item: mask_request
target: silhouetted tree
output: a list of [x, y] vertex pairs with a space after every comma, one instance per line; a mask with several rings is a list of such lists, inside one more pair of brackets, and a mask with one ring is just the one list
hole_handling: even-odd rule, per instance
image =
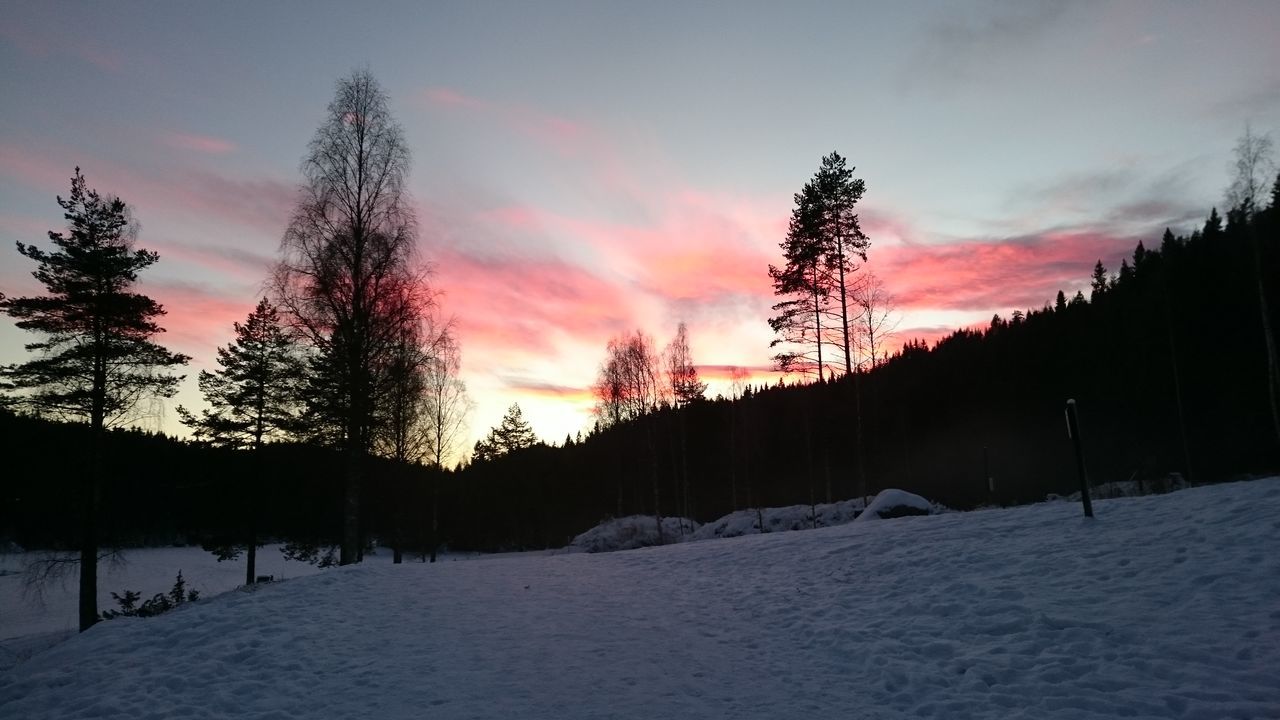
[[193, 438], [216, 446], [237, 449], [258, 449], [267, 441], [289, 439], [298, 422], [298, 413], [301, 398], [299, 384], [306, 370], [298, 348], [281, 323], [278, 311], [267, 298], [262, 298], [243, 324], [234, 322], [235, 339], [232, 344], [216, 349], [218, 370], [199, 372], [198, 385], [208, 406], [198, 417], [181, 405], [177, 410], [182, 422], [193, 430]]
[[[1238, 140], [1235, 148], [1234, 171], [1227, 195], [1230, 206], [1247, 221], [1254, 213], [1265, 190], [1265, 184], [1274, 166], [1272, 155], [1272, 140], [1268, 134], [1255, 135], [1247, 124], [1245, 132]], [[1277, 441], [1280, 441], [1280, 364], [1264, 278], [1261, 243], [1257, 236], [1256, 224], [1246, 223], [1253, 259], [1253, 269], [1268, 365], [1268, 390], [1273, 427]], [[1276, 186], [1280, 189], [1280, 178]]]
[[150, 297], [133, 291], [139, 272], [158, 261], [157, 253], [134, 248], [136, 229], [124, 200], [102, 196], [89, 188], [77, 167], [68, 199], [56, 198], [69, 225], [67, 233], [49, 231], [48, 238], [58, 248], [51, 252], [18, 242], [18, 252], [39, 265], [33, 275], [49, 293], [39, 297], [0, 298], [0, 309], [16, 320], [18, 328], [43, 335], [42, 339], [25, 347], [39, 356], [24, 363], [3, 367], [3, 378], [15, 394], [10, 400], [38, 413], [88, 421], [90, 429], [89, 467], [80, 488], [79, 617], [81, 632], [98, 621], [97, 598], [98, 526], [105, 428], [112, 423], [129, 420], [140, 399], [149, 396], [172, 397], [180, 379], [163, 371], [167, 368], [187, 363], [188, 357], [165, 349], [152, 340], [163, 330], [156, 321], [166, 312]]
[[823, 158], [819, 169], [813, 180], [818, 196], [818, 225], [823, 253], [823, 265], [833, 295], [839, 306], [840, 336], [846, 376], [854, 372], [854, 353], [853, 340], [857, 330], [853, 329], [849, 306], [854, 300], [855, 287], [852, 276], [857, 269], [854, 259], [858, 258], [865, 262], [870, 239], [861, 231], [855, 206], [865, 192], [865, 182], [852, 176], [854, 168], [847, 167], [845, 158], [835, 151]]
[[498, 425], [491, 429], [487, 436], [476, 443], [473, 453], [473, 461], [480, 462], [496, 459], [515, 451], [531, 447], [537, 443], [537, 439], [530, 425], [524, 420], [522, 411], [518, 404], [512, 404]]
[[[177, 411], [182, 422], [193, 430], [194, 439], [216, 446], [253, 451], [256, 455], [267, 441], [289, 439], [298, 425], [301, 400], [300, 390], [305, 366], [293, 341], [280, 323], [278, 312], [268, 299], [262, 298], [243, 324], [233, 323], [236, 336], [231, 345], [217, 348], [218, 371], [200, 371], [198, 385], [208, 406], [198, 417], [180, 405]], [[246, 552], [246, 584], [253, 584], [256, 578], [257, 520], [257, 492], [264, 477], [256, 473], [244, 483], [241, 494], [246, 522], [242, 543], [214, 543], [211, 547], [220, 560], [231, 560]]]
[[1106, 293], [1108, 287], [1107, 272], [1099, 258], [1091, 274], [1091, 301], [1097, 301], [1100, 297]]
[[687, 438], [687, 406], [691, 403], [703, 400], [708, 385], [700, 380], [697, 369], [693, 362], [689, 346], [687, 325], [680, 321], [675, 337], [667, 347], [664, 354], [666, 374], [672, 399], [677, 411], [677, 430], [679, 445], [679, 457], [678, 472], [680, 516], [687, 517], [691, 515], [689, 508], [690, 501]]
[[666, 373], [672, 398], [677, 406], [683, 406], [703, 398], [708, 385], [700, 380], [697, 369], [693, 363], [688, 340], [688, 331], [685, 322], [679, 322], [675, 338], [667, 347], [665, 354]]
[[865, 356], [865, 369], [869, 371], [874, 370], [887, 356], [886, 347], [897, 325], [894, 300], [893, 296], [888, 292], [883, 283], [875, 274], [869, 272], [864, 274], [854, 289], [853, 300], [858, 310], [857, 321], [857, 335], [858, 343]]
[[319, 394], [313, 407], [337, 419], [346, 461], [340, 564], [358, 562], [361, 544], [360, 501], [365, 462], [372, 446], [375, 417], [373, 402], [389, 357], [398, 350], [407, 320], [421, 314], [413, 289], [423, 278], [411, 268], [417, 232], [414, 217], [404, 191], [410, 157], [400, 126], [390, 117], [386, 95], [371, 74], [360, 71], [340, 81], [325, 120], [315, 136], [302, 166], [306, 182], [282, 244], [283, 257], [274, 275], [274, 288], [281, 308], [296, 331], [316, 349]]
[[847, 167], [845, 158], [834, 152], [823, 157], [818, 172], [794, 197], [795, 203], [787, 234], [781, 245], [786, 263], [780, 268], [770, 264], [769, 273], [774, 283], [774, 294], [786, 298], [772, 308], [779, 313], [769, 320], [771, 328], [779, 335], [770, 346], [786, 345], [791, 348], [775, 355], [775, 364], [785, 372], [816, 373], [820, 382], [824, 376], [824, 345], [829, 344], [842, 354], [845, 374], [852, 374], [854, 362], [853, 336], [855, 332], [849, 306], [853, 302], [855, 257], [865, 261], [869, 240], [860, 228], [855, 206], [865, 191], [864, 180], [852, 178], [853, 168]]
[[[597, 403], [595, 411], [602, 428], [630, 421], [643, 421], [645, 448], [636, 452], [636, 457], [647, 455], [659, 542], [663, 542], [663, 530], [661, 516], [661, 494], [658, 475], [657, 445], [652, 414], [664, 400], [665, 391], [659, 380], [659, 361], [651, 339], [641, 330], [612, 339], [608, 342], [606, 359], [601, 368], [595, 388]], [[621, 498], [621, 473], [619, 468], [619, 494]]]
[[1237, 139], [1232, 162], [1229, 168], [1231, 180], [1226, 193], [1227, 205], [1232, 208], [1244, 207], [1250, 210], [1260, 209], [1261, 201], [1266, 191], [1266, 185], [1274, 171], [1273, 142], [1268, 133], [1254, 134], [1250, 125], [1246, 124], [1244, 133]]
[[439, 478], [444, 469], [446, 458], [454, 457], [466, 426], [466, 417], [470, 409], [465, 386], [460, 377], [461, 357], [459, 344], [451, 333], [445, 332], [426, 366], [423, 414], [425, 419], [427, 444], [430, 460], [438, 472], [432, 474], [432, 494], [430, 560], [435, 563], [438, 544], [439, 522]]
[[824, 379], [824, 348], [830, 328], [823, 318], [829, 313], [831, 289], [823, 267], [824, 252], [819, 191], [810, 181], [796, 196], [786, 236], [781, 243], [785, 264], [781, 267], [770, 265], [768, 271], [774, 287], [774, 295], [785, 298], [771, 308], [778, 314], [768, 319], [770, 327], [778, 336], [770, 343], [770, 347], [785, 346], [774, 357], [775, 367], [784, 372], [799, 372], [805, 375], [815, 374], [820, 382]]
[[634, 334], [628, 333], [608, 341], [606, 360], [602, 365], [594, 389], [596, 397], [595, 414], [603, 428], [640, 417], [656, 408], [663, 395], [659, 381], [658, 360], [649, 337], [638, 329]]

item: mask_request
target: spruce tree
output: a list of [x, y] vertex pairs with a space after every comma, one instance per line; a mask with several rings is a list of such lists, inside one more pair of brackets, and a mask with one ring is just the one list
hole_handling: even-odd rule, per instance
[[47, 251], [18, 242], [18, 253], [38, 263], [33, 275], [49, 292], [42, 297], [0, 298], [0, 310], [15, 319], [18, 328], [43, 335], [43, 339], [25, 346], [38, 357], [19, 364], [4, 367], [0, 373], [12, 394], [8, 402], [42, 413], [90, 423], [89, 465], [80, 489], [79, 619], [81, 632], [99, 620], [97, 605], [98, 522], [103, 448], [106, 427], [132, 419], [137, 403], [145, 397], [172, 397], [181, 378], [163, 370], [186, 363], [189, 358], [163, 348], [152, 340], [163, 331], [157, 321], [166, 311], [148, 296], [133, 291], [139, 272], [158, 261], [157, 253], [134, 248], [136, 226], [124, 201], [91, 191], [77, 166], [68, 199], [57, 198], [69, 227], [66, 233], [49, 231], [48, 236], [57, 250]]
[[1092, 287], [1091, 301], [1097, 301], [1102, 295], [1106, 293], [1108, 286], [1106, 270], [1101, 261], [1102, 260], [1098, 260], [1091, 274], [1091, 289]]
[[524, 419], [521, 409], [518, 404], [512, 404], [497, 427], [492, 428], [486, 437], [476, 443], [472, 460], [479, 461], [490, 460], [507, 454], [513, 451], [530, 447], [537, 443], [537, 439], [530, 425]]
[[182, 422], [193, 429], [195, 438], [216, 446], [238, 449], [260, 449], [265, 442], [288, 438], [297, 424], [300, 379], [305, 376], [305, 366], [294, 343], [281, 324], [278, 311], [267, 298], [262, 298], [244, 323], [232, 323], [236, 336], [232, 344], [217, 348], [218, 371], [200, 371], [198, 385], [210, 407], [197, 416], [181, 406], [177, 409]]
[[[305, 367], [293, 342], [282, 327], [277, 309], [264, 297], [243, 323], [233, 323], [236, 336], [231, 345], [217, 348], [217, 372], [201, 371], [197, 382], [208, 406], [198, 417], [183, 407], [177, 408], [181, 421], [193, 429], [195, 438], [213, 445], [258, 452], [266, 441], [289, 438], [298, 422], [299, 386]], [[208, 547], [222, 560], [234, 559], [246, 551], [246, 585], [254, 583], [256, 576], [257, 531], [255, 489], [263, 478], [259, 474], [248, 479], [242, 492], [245, 514], [245, 526], [241, 544], [220, 542]]]

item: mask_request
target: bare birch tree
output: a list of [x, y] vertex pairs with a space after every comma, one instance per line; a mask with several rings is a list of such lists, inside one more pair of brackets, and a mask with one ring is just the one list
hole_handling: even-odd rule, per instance
[[305, 184], [281, 246], [283, 257], [272, 278], [278, 303], [297, 333], [316, 349], [332, 395], [326, 406], [340, 418], [341, 444], [346, 456], [341, 564], [357, 563], [361, 544], [360, 501], [365, 459], [371, 450], [374, 419], [373, 396], [388, 357], [397, 350], [406, 318], [417, 315], [417, 294], [408, 290], [422, 280], [412, 269], [417, 226], [404, 189], [411, 157], [401, 129], [389, 113], [387, 96], [369, 72], [358, 71], [338, 82], [335, 96], [302, 164]]

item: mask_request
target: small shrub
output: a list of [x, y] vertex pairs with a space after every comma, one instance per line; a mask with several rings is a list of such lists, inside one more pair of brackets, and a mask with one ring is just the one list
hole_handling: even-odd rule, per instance
[[106, 610], [101, 613], [103, 621], [119, 617], [150, 617], [164, 613], [186, 602], [192, 602], [198, 599], [199, 593], [195, 590], [187, 591], [181, 571], [179, 571], [174, 584], [168, 593], [158, 593], [138, 606], [141, 595], [138, 591], [125, 590], [123, 596], [112, 591], [112, 596], [119, 606], [119, 610]]

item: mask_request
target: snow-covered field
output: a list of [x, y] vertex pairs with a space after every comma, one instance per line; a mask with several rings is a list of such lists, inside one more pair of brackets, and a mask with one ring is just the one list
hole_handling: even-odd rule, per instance
[[110, 620], [0, 674], [0, 717], [11, 718], [527, 718], [776, 717], [1278, 718], [1280, 706], [1280, 478], [1145, 497], [1099, 501], [1092, 522], [1072, 503], [918, 517], [602, 554], [560, 554], [429, 565], [370, 563], [202, 600], [158, 618]]

